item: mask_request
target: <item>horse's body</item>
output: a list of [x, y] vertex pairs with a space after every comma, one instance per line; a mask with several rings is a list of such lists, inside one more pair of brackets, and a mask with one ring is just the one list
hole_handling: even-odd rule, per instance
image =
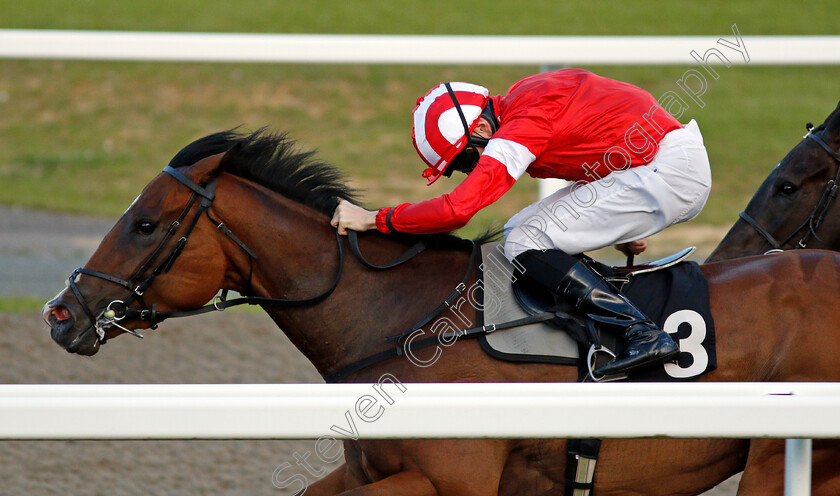
[[[178, 170], [201, 186], [219, 176], [212, 216], [225, 224], [259, 257], [252, 262], [245, 250], [201, 216], [185, 248], [170, 271], [162, 271], [142, 297], [162, 311], [193, 309], [211, 299], [221, 287], [268, 297], [301, 299], [322, 293], [332, 283], [338, 269], [336, 239], [325, 208], [311, 208], [312, 198], [291, 199], [241, 177], [221, 171], [237, 158], [214, 155]], [[718, 369], [702, 377], [700, 381], [840, 381], [840, 371], [833, 362], [840, 351], [840, 269], [840, 254], [812, 251], [723, 262], [702, 267], [708, 279], [717, 335]], [[308, 489], [307, 494], [322, 495], [521, 495], [564, 494], [565, 440], [481, 440], [389, 440], [345, 442], [346, 465]], [[318, 304], [288, 308], [264, 307], [276, 323], [324, 376], [394, 345], [383, 338], [405, 331], [449, 295], [467, 270], [470, 252], [444, 243], [391, 270], [376, 273], [349, 257], [336, 290]], [[611, 440], [603, 442], [595, 482], [601, 496], [699, 494], [745, 468], [739, 496], [782, 494], [783, 440], [683, 440]], [[186, 206], [192, 192], [166, 173], [153, 180], [102, 243], [85, 268], [127, 280], [162, 240], [164, 231]], [[578, 372], [572, 367], [542, 364], [513, 364], [489, 358], [474, 340], [462, 340], [441, 350], [440, 358], [430, 367], [419, 367], [404, 357], [386, 360], [351, 375], [350, 382], [374, 382], [388, 372], [403, 382], [575, 382]], [[101, 344], [83, 307], [86, 303], [98, 318], [111, 301], [125, 298], [125, 288], [101, 277], [84, 274], [74, 282], [83, 299], [66, 289], [44, 307], [55, 340], [70, 352], [94, 354]], [[814, 443], [814, 496], [840, 495], [839, 444], [835, 440]], [[370, 260], [383, 262], [405, 250], [406, 244], [387, 235], [360, 235], [361, 246]], [[121, 321], [129, 329], [148, 327], [148, 321]], [[458, 309], [475, 323], [475, 310], [467, 304]], [[461, 319], [449, 309], [438, 318]], [[115, 327], [108, 327], [106, 338], [122, 333]], [[176, 235], [165, 247], [164, 253], [175, 243]], [[440, 411], [440, 420], [445, 423], [447, 412]]]

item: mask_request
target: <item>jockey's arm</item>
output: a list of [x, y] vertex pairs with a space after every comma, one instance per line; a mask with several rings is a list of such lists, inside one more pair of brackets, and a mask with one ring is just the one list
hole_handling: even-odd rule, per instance
[[551, 135], [551, 125], [541, 109], [532, 109], [521, 116], [509, 119], [502, 128], [494, 134], [475, 167], [468, 175], [451, 193], [418, 203], [405, 203], [395, 207], [378, 209], [373, 218], [375, 225], [371, 225], [371, 211], [348, 206], [337, 208], [332, 225], [338, 228], [340, 234], [348, 228], [363, 230], [375, 228], [382, 232], [398, 231], [408, 233], [423, 234], [447, 232], [461, 228], [480, 210], [496, 201], [507, 192], [547, 145]]
[[494, 159], [482, 157], [476, 167], [452, 192], [436, 198], [413, 204], [405, 203], [393, 208], [384, 208], [377, 211], [370, 211], [345, 201], [340, 202], [333, 216], [332, 225], [338, 228], [340, 234], [346, 234], [347, 229], [363, 231], [375, 228], [383, 232], [397, 231], [401, 232], [423, 234], [451, 231], [462, 227], [480, 210], [495, 201], [508, 191], [515, 181], [508, 173], [506, 167]]
[[476, 167], [452, 192], [433, 199], [413, 204], [406, 203], [393, 208], [383, 208], [378, 211], [376, 219], [376, 228], [383, 232], [396, 231], [421, 234], [447, 232], [463, 227], [478, 211], [494, 202], [507, 192], [516, 181], [509, 175], [505, 166], [496, 160], [489, 157], [482, 156]]

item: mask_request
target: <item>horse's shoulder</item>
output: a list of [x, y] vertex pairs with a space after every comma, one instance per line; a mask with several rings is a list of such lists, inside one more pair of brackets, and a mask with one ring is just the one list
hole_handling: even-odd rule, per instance
[[780, 278], [790, 280], [801, 279], [811, 279], [814, 274], [837, 273], [840, 268], [840, 252], [825, 250], [805, 249], [807, 250], [792, 250], [766, 255], [758, 255], [726, 260], [705, 264], [700, 267], [707, 279], [720, 281], [736, 279], [743, 277], [755, 280], [764, 277], [773, 279]]
[[757, 259], [755, 263], [761, 263], [761, 259], [765, 260], [773, 266], [790, 269], [798, 267], [807, 268], [819, 265], [830, 265], [840, 267], [840, 252], [818, 249], [804, 249], [800, 250], [789, 250], [784, 252], [762, 256], [754, 257], [749, 257]]

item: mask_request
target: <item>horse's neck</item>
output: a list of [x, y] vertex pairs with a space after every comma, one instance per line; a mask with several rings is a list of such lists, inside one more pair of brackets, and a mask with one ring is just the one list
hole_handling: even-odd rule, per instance
[[[424, 313], [434, 308], [453, 290], [466, 267], [467, 255], [433, 253], [420, 255], [430, 260], [429, 264], [410, 263], [394, 269], [378, 272], [367, 269], [348, 253], [344, 264], [342, 277], [334, 292], [325, 300], [317, 304], [290, 308], [265, 307], [266, 311], [301, 352], [324, 374], [394, 345], [384, 337], [405, 331], [422, 318]], [[303, 299], [321, 294], [332, 285], [338, 270], [338, 249], [334, 230], [325, 216], [290, 200], [257, 188], [256, 194], [230, 195], [238, 199], [218, 205], [221, 218], [257, 255], [250, 290], [257, 295], [274, 298]], [[365, 245], [366, 254], [375, 260], [385, 260], [399, 247], [386, 242], [382, 247]], [[249, 269], [240, 263], [239, 274]], [[248, 183], [238, 182], [238, 187], [249, 187]], [[220, 199], [229, 195], [217, 195]]]

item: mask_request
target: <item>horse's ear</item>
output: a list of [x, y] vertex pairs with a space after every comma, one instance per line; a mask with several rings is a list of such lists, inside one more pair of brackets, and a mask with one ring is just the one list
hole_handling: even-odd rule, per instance
[[201, 185], [205, 185], [222, 172], [221, 163], [226, 153], [219, 153], [204, 158], [195, 163], [184, 170], [185, 175], [197, 184]]
[[231, 148], [224, 152], [209, 156], [195, 163], [187, 169], [187, 175], [195, 182], [200, 185], [205, 185], [225, 170], [227, 166], [231, 163], [239, 153], [243, 145], [243, 141], [239, 140]]
[[239, 153], [244, 145], [244, 140], [240, 140], [235, 142], [235, 143], [228, 151], [223, 154], [219, 168], [223, 170], [227, 167], [228, 164], [232, 163]]
[[836, 142], [840, 142], [840, 102], [838, 102], [836, 109], [828, 116], [825, 122], [826, 132], [829, 138], [831, 138]]

